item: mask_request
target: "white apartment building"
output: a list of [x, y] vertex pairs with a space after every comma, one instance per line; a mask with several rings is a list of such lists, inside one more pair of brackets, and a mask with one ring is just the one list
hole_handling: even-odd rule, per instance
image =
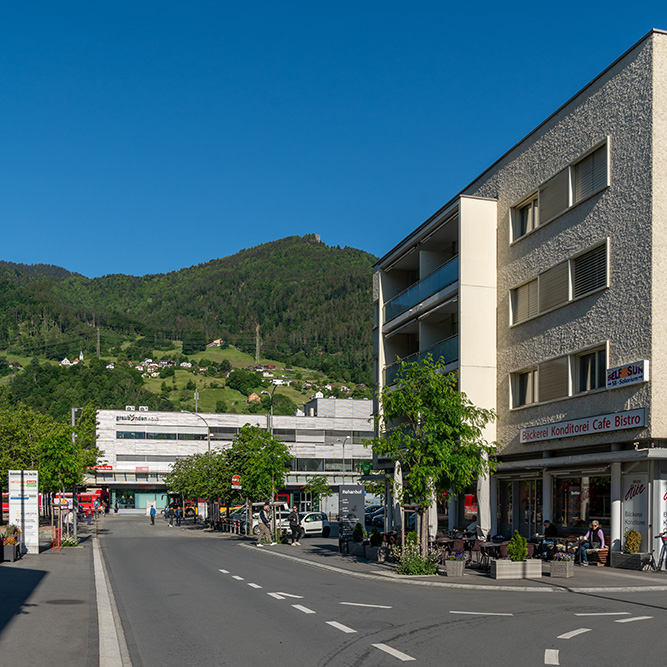
[[[624, 532], [632, 527], [642, 533], [642, 552], [657, 547], [656, 534], [667, 530], [667, 298], [667, 110], [667, 32], [653, 30], [377, 262], [374, 282], [376, 375], [380, 388], [394, 382], [397, 359], [417, 360], [429, 353], [446, 361], [448, 369], [458, 371], [460, 387], [476, 405], [496, 410], [498, 418], [486, 438], [500, 442], [498, 470], [491, 480], [491, 533], [510, 535], [515, 528], [526, 536], [541, 531], [543, 519], [553, 520], [562, 535], [584, 533], [591, 519], [599, 519], [615, 550], [620, 550]], [[449, 526], [465, 522], [463, 502], [449, 506]]]
[[212, 449], [229, 447], [241, 428], [247, 424], [270, 430], [288, 446], [294, 458], [283, 489], [279, 490], [279, 500], [298, 504], [306, 501], [303, 487], [313, 475], [325, 475], [336, 493], [326, 503], [325, 511], [337, 512], [337, 487], [342, 484], [355, 484], [360, 480], [362, 463], [372, 459], [372, 451], [363, 442], [373, 437], [372, 401], [345, 399], [314, 399], [304, 406], [305, 413], [293, 416], [160, 412], [140, 410], [98, 410], [97, 445], [103, 453], [97, 466], [86, 481], [87, 486], [108, 488], [112, 505], [117, 501], [121, 510], [141, 510], [154, 502], [159, 509], [166, 505], [166, 486], [163, 479], [177, 459]]

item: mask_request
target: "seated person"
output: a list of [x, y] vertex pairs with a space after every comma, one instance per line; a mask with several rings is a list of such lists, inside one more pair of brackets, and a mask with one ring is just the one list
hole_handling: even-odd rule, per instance
[[473, 514], [472, 521], [472, 522], [467, 526], [465, 530], [467, 533], [476, 534], [477, 530], [477, 516]]
[[601, 549], [605, 548], [605, 540], [603, 532], [598, 521], [593, 519], [590, 530], [583, 537], [579, 537], [581, 542], [578, 548], [578, 561], [584, 566], [588, 566], [588, 558], [586, 550], [591, 548], [596, 549]]
[[549, 547], [553, 547], [555, 544], [555, 539], [558, 535], [557, 527], [548, 520], [544, 520], [544, 528], [543, 539], [539, 548], [539, 555], [549, 555]]

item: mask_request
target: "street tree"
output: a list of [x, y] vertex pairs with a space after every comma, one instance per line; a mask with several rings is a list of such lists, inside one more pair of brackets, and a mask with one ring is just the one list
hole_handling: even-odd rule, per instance
[[333, 490], [327, 480], [326, 476], [322, 475], [317, 475], [310, 478], [304, 488], [305, 491], [311, 494], [314, 510], [316, 504], [318, 509], [321, 509], [320, 504], [320, 500], [323, 498], [329, 497], [333, 495]]
[[180, 493], [183, 498], [196, 500], [202, 498], [209, 499], [224, 496], [224, 491], [229, 488], [231, 475], [228, 466], [226, 451], [222, 450], [212, 450], [211, 452], [199, 453], [179, 459], [174, 463], [170, 472], [165, 477], [165, 482], [170, 492]]
[[[408, 500], [417, 505], [420, 521], [419, 538], [427, 534], [427, 509], [433, 501], [438, 488], [460, 492], [474, 483], [479, 476], [486, 476], [495, 469], [496, 443], [489, 443], [484, 439], [483, 429], [496, 418], [493, 411], [475, 406], [457, 386], [457, 373], [446, 373], [444, 360], [434, 361], [430, 356], [420, 362], [401, 362], [395, 385], [382, 389], [379, 399], [381, 408], [376, 418], [376, 431], [379, 435], [371, 442], [376, 455], [385, 456], [399, 464], [403, 474], [403, 480], [397, 491], [401, 504]], [[427, 554], [427, 539], [421, 539], [422, 554]]]

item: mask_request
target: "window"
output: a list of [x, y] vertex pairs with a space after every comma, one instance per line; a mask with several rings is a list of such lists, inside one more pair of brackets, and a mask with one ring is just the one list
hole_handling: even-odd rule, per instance
[[607, 145], [605, 143], [574, 165], [573, 174], [574, 186], [573, 191], [573, 204], [578, 203], [607, 186], [608, 182], [607, 175]]
[[525, 203], [517, 207], [513, 214], [514, 233], [513, 235], [515, 239], [523, 236], [537, 227], [539, 223], [539, 216], [538, 197], [535, 195]]
[[539, 365], [539, 385], [538, 389], [540, 401], [544, 401], [553, 400], [559, 398], [567, 397], [569, 393], [568, 388], [568, 357], [564, 356], [543, 363]]
[[576, 205], [609, 185], [608, 152], [608, 141], [605, 140], [602, 144], [576, 162], [571, 164], [540, 185], [537, 192], [511, 209], [512, 230], [512, 241], [515, 241]]
[[576, 357], [577, 392], [582, 393], [606, 387], [606, 371], [607, 367], [606, 356], [606, 348], [596, 349], [598, 350], [589, 351]]
[[537, 277], [510, 291], [511, 324], [515, 325], [576, 299], [608, 286], [607, 253], [607, 243], [605, 242], [596, 247], [540, 273]]
[[528, 370], [514, 374], [513, 383], [513, 407], [519, 407], [537, 402], [537, 368]]
[[607, 287], [607, 249], [605, 243], [577, 257], [572, 260], [573, 268], [573, 299], [601, 288]]

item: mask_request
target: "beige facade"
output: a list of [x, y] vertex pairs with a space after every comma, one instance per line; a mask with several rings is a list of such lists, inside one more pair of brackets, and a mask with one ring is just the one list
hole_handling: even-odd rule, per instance
[[[501, 465], [492, 482], [492, 531], [540, 532], [542, 520], [553, 517], [565, 533], [581, 532], [592, 518], [599, 518], [617, 550], [627, 527], [641, 528], [646, 550], [654, 545], [653, 535], [667, 528], [667, 488], [667, 410], [666, 285], [667, 259], [667, 164], [663, 147], [667, 147], [667, 33], [653, 30], [377, 263], [376, 346], [379, 385], [391, 383], [391, 364], [395, 357], [418, 360], [438, 340], [456, 341], [447, 348], [449, 367], [460, 372], [461, 388], [480, 406], [494, 408], [498, 415], [495, 433], [487, 434], [500, 442]], [[446, 258], [459, 272], [447, 287], [431, 292], [428, 272], [415, 270], [422, 255], [431, 258], [428, 269], [442, 272]], [[634, 376], [614, 383], [608, 370]], [[634, 482], [645, 491], [626, 497]], [[397, 316], [394, 304], [403, 301], [408, 308]], [[450, 214], [451, 234], [439, 225]], [[450, 524], [462, 518], [454, 511]]]

